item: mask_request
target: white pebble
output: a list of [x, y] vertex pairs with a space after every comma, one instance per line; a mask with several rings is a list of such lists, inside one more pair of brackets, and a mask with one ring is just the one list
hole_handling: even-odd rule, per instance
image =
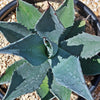
[[96, 0], [94, 1], [98, 3], [99, 1], [100, 0]]

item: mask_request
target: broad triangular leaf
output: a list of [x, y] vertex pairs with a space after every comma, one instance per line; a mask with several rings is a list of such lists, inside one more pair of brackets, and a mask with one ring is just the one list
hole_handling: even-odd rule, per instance
[[26, 62], [22, 64], [14, 73], [12, 77], [12, 80], [7, 93], [5, 97], [4, 96], [4, 100], [11, 100], [15, 99], [15, 98], [27, 93], [35, 91], [41, 84], [46, 75], [47, 72], [50, 67], [48, 62], [45, 62], [39, 66], [33, 66], [27, 62]]
[[19, 61], [18, 61], [13, 64], [7, 68], [5, 72], [0, 78], [0, 84], [4, 84], [10, 82], [14, 71], [24, 63], [27, 62], [25, 60], [21, 60]]
[[53, 58], [52, 57], [51, 64], [53, 68], [53, 72], [56, 82], [61, 85], [65, 87], [70, 89], [79, 95], [83, 97], [88, 100], [93, 100], [93, 99], [85, 83], [85, 81], [83, 77], [82, 72], [79, 61], [79, 59], [73, 56], [72, 56], [65, 51], [61, 49], [59, 49], [58, 55]]
[[41, 17], [37, 23], [35, 28], [38, 34], [39, 34], [43, 37], [47, 37], [48, 38], [53, 42], [58, 44], [58, 41], [61, 34], [63, 33], [64, 29], [63, 25], [60, 23], [53, 8], [50, 6], [49, 7], [45, 12], [42, 17]]
[[21, 56], [30, 62], [31, 64], [36, 66], [41, 64], [48, 59], [47, 58], [45, 51], [46, 51], [46, 50], [45, 46], [44, 46], [42, 38], [40, 38], [36, 33], [35, 35], [31, 35], [27, 36], [24, 38], [19, 40], [19, 41], [12, 43], [6, 47], [5, 47], [1, 49], [0, 48], [0, 53], [8, 53]]
[[81, 67], [82, 65], [82, 70], [85, 75], [95, 75], [100, 74], [100, 56], [94, 56], [94, 57], [90, 59], [91, 58], [85, 59], [81, 59], [80, 57]]
[[81, 33], [83, 34], [80, 34], [69, 39], [61, 43], [61, 47], [67, 51], [74, 55], [79, 56], [86, 59], [89, 58], [93, 57], [94, 56], [100, 52], [100, 37], [85, 33]]
[[17, 0], [19, 1], [19, 5], [16, 12], [17, 14], [17, 21], [23, 25], [24, 25], [29, 29], [33, 29], [35, 25], [39, 18], [40, 18], [41, 14], [36, 7], [35, 7], [31, 4], [28, 3], [21, 0]]
[[27, 29], [27, 28], [20, 24], [14, 22], [10, 23], [11, 22], [7, 23], [9, 22], [0, 22], [0, 30], [6, 38], [10, 43], [14, 42], [24, 37], [25, 36], [29, 35], [30, 34], [32, 33], [28, 30]]
[[67, 28], [73, 25], [75, 16], [74, 11], [75, 13], [74, 8], [74, 0], [65, 0], [64, 2], [58, 10], [56, 11], [57, 15], [64, 26], [66, 28]]

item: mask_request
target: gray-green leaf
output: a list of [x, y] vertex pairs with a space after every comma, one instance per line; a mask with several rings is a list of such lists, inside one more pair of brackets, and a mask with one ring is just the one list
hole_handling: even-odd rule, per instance
[[89, 58], [90, 58], [96, 55], [100, 52], [100, 37], [85, 33], [81, 33], [83, 34], [80, 34], [69, 39], [63, 42], [62, 41], [61, 47], [72, 54], [76, 56], [79, 56], [86, 59]]
[[56, 12], [58, 17], [64, 26], [66, 28], [67, 28], [73, 25], [75, 16], [74, 11], [75, 13], [74, 8], [74, 1], [72, 0], [65, 0], [63, 4], [61, 6]]
[[16, 42], [12, 43], [6, 47], [5, 47], [1, 49], [0, 48], [0, 53], [7, 53], [16, 55], [21, 56], [30, 62], [31, 64], [36, 66], [41, 64], [47, 60], [47, 56], [45, 52], [46, 50], [45, 46], [44, 46], [42, 38], [41, 38], [36, 34], [32, 35], [31, 35], [24, 37], [26, 38], [23, 38]]
[[27, 28], [22, 25], [18, 23], [12, 22], [13, 23], [8, 22], [10, 23], [6, 22], [0, 22], [0, 30], [6, 38], [10, 43], [14, 42], [32, 33], [28, 30], [27, 29]]
[[95, 56], [93, 57], [90, 59], [91, 58], [85, 59], [80, 58], [81, 65], [83, 73], [86, 75], [96, 75], [100, 74], [100, 56]]
[[54, 80], [51, 86], [52, 87], [51, 91], [60, 99], [58, 100], [70, 100], [71, 94], [71, 90], [70, 90], [58, 83], [57, 82], [55, 79]]
[[45, 12], [42, 17], [41, 17], [36, 25], [35, 30], [36, 30], [38, 34], [40, 34], [41, 37], [45, 37], [48, 38], [53, 42], [58, 44], [59, 38], [62, 33], [63, 33], [64, 29], [63, 25], [62, 25], [58, 19], [56, 14], [54, 10], [50, 5], [49, 7]]
[[40, 18], [41, 14], [36, 7], [35, 7], [31, 4], [28, 3], [21, 0], [17, 0], [19, 1], [19, 5], [16, 12], [17, 14], [17, 21], [28, 28], [29, 29], [34, 29], [34, 27], [39, 18]]
[[15, 98], [27, 93], [35, 91], [41, 84], [46, 75], [47, 72], [50, 67], [48, 62], [47, 61], [45, 62], [39, 66], [33, 66], [27, 62], [23, 63], [14, 73], [12, 77], [12, 80], [7, 93], [5, 97], [4, 96], [4, 100], [11, 100], [15, 99]]
[[61, 49], [59, 49], [58, 55], [54, 57], [51, 61], [52, 66], [53, 68], [53, 72], [55, 79], [57, 82], [58, 83], [63, 86], [70, 89], [79, 95], [83, 97], [88, 100], [93, 100], [93, 99], [85, 83], [85, 82], [82, 72], [79, 61], [79, 59], [73, 56], [72, 56], [65, 51]]
[[25, 59], [18, 61], [13, 64], [7, 68], [5, 72], [0, 78], [0, 84], [4, 84], [10, 82], [14, 71], [24, 63], [27, 61], [23, 60]]

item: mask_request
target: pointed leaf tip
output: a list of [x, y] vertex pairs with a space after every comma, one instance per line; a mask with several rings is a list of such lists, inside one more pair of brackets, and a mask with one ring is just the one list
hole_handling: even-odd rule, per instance
[[62, 4], [58, 10], [56, 12], [58, 17], [64, 26], [66, 28], [67, 28], [73, 25], [75, 16], [75, 15], [74, 11], [75, 13], [74, 8], [74, 0], [64, 0], [63, 4]]
[[[90, 58], [96, 55], [100, 52], [100, 37], [93, 35], [83, 32], [83, 33], [73, 37], [67, 40], [66, 40], [64, 44], [66, 44], [66, 51], [68, 51], [72, 54], [76, 55], [76, 51], [75, 53], [74, 50], [78, 50], [79, 52], [78, 51], [79, 55], [77, 56], [79, 56], [86, 59], [89, 58]], [[69, 48], [74, 48], [72, 50]]]
[[0, 30], [6, 38], [10, 43], [14, 42], [32, 33], [30, 32], [32, 31], [30, 31], [25, 27], [22, 25], [18, 23], [12, 22], [6, 22], [0, 21]]
[[41, 39], [37, 34], [33, 34], [35, 35], [31, 35], [24, 37], [26, 38], [23, 38], [16, 42], [12, 43], [6, 47], [5, 47], [1, 49], [0, 48], [0, 53], [7, 53], [16, 55], [21, 56], [30, 62], [31, 64], [36, 66], [41, 64], [47, 60], [47, 56], [45, 50], [46, 52], [46, 49], [43, 43], [42, 37]]
[[41, 18], [40, 18], [35, 27], [35, 29], [40, 36], [42, 37], [46, 37], [52, 41], [53, 42], [57, 44], [58, 44], [59, 38], [62, 33], [63, 33], [64, 29], [63, 25], [62, 25], [55, 14], [55, 13], [54, 9], [50, 6], [45, 12]]
[[19, 6], [17, 8], [17, 12], [16, 10], [17, 15], [16, 18], [17, 16], [17, 21], [23, 25], [24, 25], [29, 29], [34, 29], [34, 27], [36, 23], [42, 14], [39, 12], [37, 8], [33, 6], [33, 5], [21, 0], [17, 0], [19, 1]]
[[[69, 55], [68, 54], [67, 52], [61, 49], [60, 49], [57, 56], [56, 57], [52, 59], [52, 63], [55, 63], [51, 65], [53, 65], [53, 73], [56, 81], [61, 85], [65, 87], [70, 89], [79, 95], [83, 97], [88, 100], [93, 100], [93, 99], [85, 83], [85, 82], [82, 72], [80, 65], [79, 59], [73, 56]], [[64, 55], [65, 53], [65, 57]]]
[[42, 82], [45, 77], [47, 72], [50, 67], [48, 62], [47, 61], [42, 64], [39, 66], [33, 66], [26, 61], [26, 62], [19, 67], [14, 73], [12, 77], [11, 83], [8, 89], [7, 93], [4, 98], [4, 100], [14, 100], [15, 98], [30, 92], [32, 92], [39, 88]]

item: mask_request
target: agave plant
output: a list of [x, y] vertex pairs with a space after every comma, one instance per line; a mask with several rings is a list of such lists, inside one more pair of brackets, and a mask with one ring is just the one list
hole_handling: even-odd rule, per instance
[[59, 99], [60, 100], [70, 100], [70, 96], [72, 91], [76, 93], [84, 98], [88, 100], [93, 100], [89, 90], [88, 89], [84, 79], [83, 74], [88, 75], [95, 75], [100, 74], [100, 57], [96, 55], [100, 52], [100, 37], [91, 35], [84, 32], [84, 28], [85, 24], [84, 21], [74, 21], [75, 16], [74, 9], [74, 4], [73, 0], [65, 0], [58, 10], [55, 11], [51, 5], [49, 4], [48, 8], [43, 14], [38, 11], [35, 7], [21, 0], [17, 0], [19, 4], [16, 10], [17, 18], [18, 23], [12, 22], [12, 23], [0, 21], [0, 29], [2, 33], [10, 43], [11, 44], [7, 46], [1, 49], [0, 48], [0, 53], [7, 53], [17, 55], [22, 57], [22, 59], [16, 62], [7, 68], [6, 73], [1, 76], [0, 80], [0, 84], [10, 83], [10, 85], [6, 94], [3, 100], [12, 100], [22, 95], [30, 92], [37, 91], [42, 100], [47, 100], [51, 99], [51, 100], [55, 97]]

